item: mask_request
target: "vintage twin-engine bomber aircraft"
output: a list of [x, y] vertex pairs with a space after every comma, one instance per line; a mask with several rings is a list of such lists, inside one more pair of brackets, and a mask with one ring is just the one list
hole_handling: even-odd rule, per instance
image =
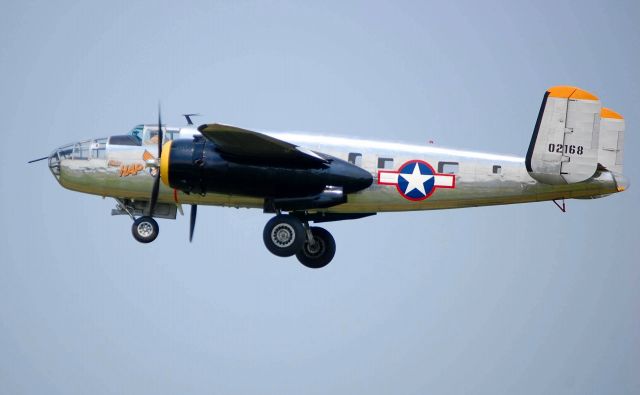
[[622, 172], [624, 121], [622, 116], [601, 106], [599, 98], [576, 87], [558, 86], [546, 91], [525, 158], [395, 143], [291, 133], [262, 133], [220, 124], [204, 124], [196, 128], [187, 114], [187, 127], [163, 126], [159, 115], [157, 125], [138, 125], [128, 134], [84, 141], [58, 148], [47, 158], [53, 174], [62, 186], [70, 190], [115, 198], [117, 205], [112, 214], [127, 214], [133, 219], [132, 233], [136, 240], [146, 244], [156, 239], [160, 228], [153, 217], [174, 219], [182, 204], [191, 204], [190, 241], [193, 235], [198, 204], [255, 208], [277, 214], [265, 225], [263, 237], [267, 250], [280, 257], [296, 255], [302, 264], [313, 269], [328, 265], [335, 253], [335, 240], [324, 228], [309, 226], [309, 222], [325, 222], [360, 218], [380, 212], [441, 209], [555, 200], [569, 198], [596, 198], [625, 190], [629, 184]]

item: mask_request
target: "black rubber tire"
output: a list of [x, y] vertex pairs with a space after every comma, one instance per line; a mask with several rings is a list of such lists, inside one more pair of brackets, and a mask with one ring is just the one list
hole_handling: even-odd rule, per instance
[[135, 239], [139, 242], [144, 243], [149, 243], [155, 240], [159, 233], [159, 227], [156, 221], [152, 217], [148, 216], [144, 216], [137, 219], [133, 222], [132, 229], [132, 234]]
[[296, 255], [297, 259], [305, 266], [309, 268], [316, 269], [323, 268], [331, 262], [336, 252], [336, 245], [335, 240], [331, 234], [326, 229], [318, 227], [311, 227], [310, 229], [315, 241], [315, 245], [311, 247], [306, 239], [303, 246]]
[[276, 256], [283, 257], [287, 257], [295, 255], [302, 247], [305, 242], [306, 238], [304, 227], [301, 221], [296, 217], [289, 215], [278, 215], [267, 222], [263, 232], [263, 240], [267, 249]]

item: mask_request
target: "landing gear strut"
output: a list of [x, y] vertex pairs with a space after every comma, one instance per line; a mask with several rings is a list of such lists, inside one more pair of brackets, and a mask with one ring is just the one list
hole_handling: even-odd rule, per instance
[[263, 232], [263, 240], [268, 250], [277, 256], [286, 257], [296, 255], [297, 259], [305, 266], [309, 268], [321, 268], [329, 264], [335, 255], [336, 247], [335, 240], [327, 230], [319, 227], [309, 227], [298, 218], [292, 215], [282, 215], [280, 214], [270, 220], [266, 225]]
[[153, 241], [157, 238], [159, 231], [159, 227], [156, 221], [152, 217], [148, 216], [143, 216], [133, 221], [132, 232], [134, 238], [138, 241], [142, 243], [149, 243]]

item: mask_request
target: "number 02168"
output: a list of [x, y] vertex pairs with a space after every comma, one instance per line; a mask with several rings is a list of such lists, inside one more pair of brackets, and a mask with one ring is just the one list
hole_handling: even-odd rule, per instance
[[548, 147], [548, 151], [553, 153], [554, 152], [568, 154], [574, 154], [581, 155], [585, 152], [583, 146], [570, 145], [556, 144], [551, 143]]

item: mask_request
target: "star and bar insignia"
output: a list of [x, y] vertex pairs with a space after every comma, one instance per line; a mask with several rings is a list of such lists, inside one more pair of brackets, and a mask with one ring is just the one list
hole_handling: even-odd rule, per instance
[[444, 174], [436, 173], [430, 164], [421, 160], [411, 160], [401, 165], [398, 171], [392, 171], [380, 170], [378, 173], [378, 184], [383, 185], [395, 185], [399, 193], [405, 198], [412, 201], [420, 201], [429, 197], [435, 192], [436, 188], [455, 188], [455, 175], [451, 174]]

